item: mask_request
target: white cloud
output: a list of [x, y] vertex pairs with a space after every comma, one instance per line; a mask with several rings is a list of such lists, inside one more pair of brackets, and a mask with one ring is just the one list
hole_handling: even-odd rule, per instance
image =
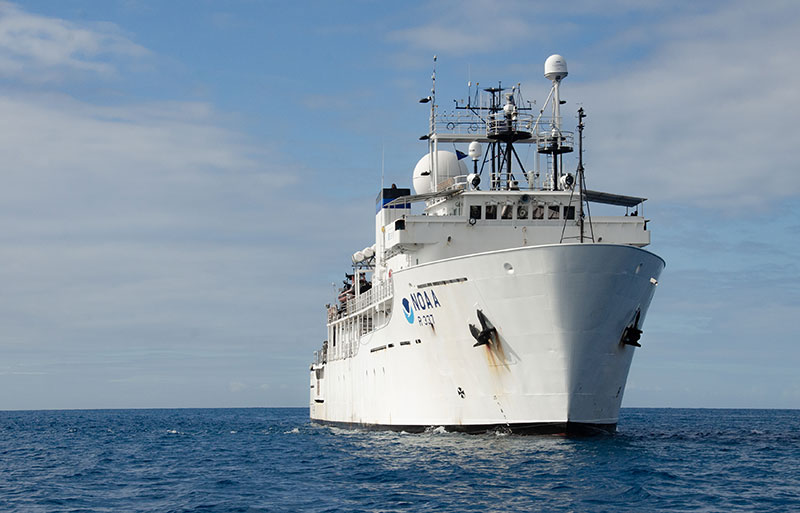
[[223, 128], [209, 105], [193, 103], [136, 104], [112, 107], [97, 106], [60, 95], [25, 95], [7, 94], [0, 97], [0, 139], [7, 168], [23, 170], [28, 176], [47, 171], [64, 173], [94, 171], [106, 174], [121, 174], [131, 172], [141, 175], [186, 169], [240, 169], [254, 168], [253, 147], [248, 147], [235, 132]]
[[0, 95], [0, 152], [4, 157], [3, 175], [4, 186], [0, 194], [0, 207], [14, 216], [4, 218], [5, 234], [27, 243], [71, 240], [73, 244], [114, 240], [127, 243], [160, 240], [172, 233], [181, 233], [184, 240], [202, 236], [203, 230], [221, 229], [230, 234], [240, 234], [253, 224], [242, 223], [243, 216], [259, 202], [277, 199], [276, 192], [295, 178], [280, 167], [281, 152], [275, 150], [267, 160], [265, 147], [258, 147], [237, 131], [225, 127], [219, 115], [209, 105], [185, 103], [136, 104], [112, 107], [101, 107], [60, 95]]
[[502, 38], [505, 44], [518, 44], [533, 38], [535, 34], [528, 30], [529, 26], [522, 21], [513, 17], [501, 18], [495, 23], [487, 24], [482, 16], [466, 16], [461, 19], [461, 24], [452, 24], [453, 19], [431, 22], [421, 26], [393, 31], [389, 35], [390, 40], [406, 43], [415, 49], [430, 50], [460, 55], [478, 52], [485, 53], [497, 51], [498, 38]]
[[229, 383], [229, 389], [230, 391], [235, 393], [243, 391], [247, 389], [248, 385], [247, 384], [240, 381], [233, 381]]
[[652, 198], [734, 209], [800, 195], [800, 177], [790, 141], [800, 140], [800, 130], [794, 120], [800, 115], [800, 106], [795, 100], [800, 84], [800, 71], [793, 63], [800, 38], [796, 28], [800, 15], [798, 9], [776, 10], [741, 5], [737, 8], [673, 21], [657, 28], [664, 40], [664, 44], [645, 61], [600, 82], [565, 85], [570, 99], [582, 101], [589, 112], [587, 165], [608, 187], [632, 192], [649, 189]]
[[61, 79], [73, 72], [109, 75], [115, 73], [115, 67], [108, 59], [112, 57], [141, 57], [149, 53], [146, 49], [125, 37], [115, 25], [107, 23], [97, 23], [90, 26], [81, 26], [64, 20], [27, 13], [10, 2], [0, 2], [0, 76], [11, 77], [32, 82], [44, 82]]
[[402, 44], [409, 50], [448, 54], [461, 57], [485, 54], [495, 56], [504, 52], [523, 58], [539, 51], [539, 47], [548, 48], [566, 38], [583, 39], [601, 27], [593, 27], [588, 30], [581, 26], [581, 21], [590, 17], [597, 23], [612, 23], [616, 18], [629, 13], [664, 13], [669, 11], [669, 2], [648, 2], [644, 4], [628, 0], [619, 0], [600, 3], [589, 0], [580, 0], [560, 5], [555, 10], [552, 3], [545, 1], [509, 0], [499, 4], [490, 0], [440, 0], [426, 3], [413, 14], [418, 24], [389, 31], [387, 35], [388, 40]]
[[[7, 293], [0, 300], [4, 327], [0, 346], [40, 346], [67, 339], [72, 345], [107, 350], [129, 344], [136, 346], [159, 338], [169, 344], [219, 344], [265, 333], [271, 315], [284, 318], [294, 316], [312, 291], [302, 280], [307, 268], [320, 262], [323, 256], [308, 249], [313, 244], [342, 244], [323, 222], [332, 210], [325, 204], [295, 194], [284, 186], [295, 179], [286, 170], [298, 167], [282, 160], [281, 151], [258, 147], [241, 134], [220, 124], [220, 117], [208, 104], [172, 103], [100, 107], [60, 95], [0, 95], [0, 154], [4, 154], [4, 187], [0, 190], [1, 280]], [[338, 208], [338, 215], [347, 217], [352, 209]], [[281, 294], [270, 294], [271, 288], [281, 287]]]
[[472, 55], [489, 54], [493, 55], [505, 51], [526, 53], [533, 43], [547, 43], [558, 33], [572, 32], [574, 24], [554, 16], [547, 17], [552, 4], [513, 0], [500, 4], [487, 0], [470, 0], [464, 1], [442, 0], [428, 3], [414, 15], [416, 20], [423, 20], [419, 24], [389, 31], [387, 35], [388, 40], [404, 45], [409, 50], [455, 55], [461, 57]]

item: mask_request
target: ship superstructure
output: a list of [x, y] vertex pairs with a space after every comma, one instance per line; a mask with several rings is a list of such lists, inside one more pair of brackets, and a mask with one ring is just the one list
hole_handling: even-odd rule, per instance
[[[586, 189], [582, 156], [583, 108], [578, 111], [577, 135], [562, 128], [560, 85], [568, 73], [564, 58], [554, 54], [545, 62], [545, 75], [553, 84], [541, 109], [523, 100], [520, 87], [471, 87], [469, 99], [447, 114], [437, 112], [435, 88], [420, 102], [430, 104], [428, 151], [412, 172], [414, 190], [392, 186], [381, 190], [376, 201], [375, 244], [355, 253], [340, 296], [327, 307], [328, 338], [310, 366], [310, 416], [315, 421], [339, 425], [418, 431], [434, 426], [469, 432], [500, 428], [518, 432], [569, 432], [595, 429], [614, 430], [630, 365], [664, 261], [643, 248], [651, 241], [643, 211], [644, 198], [599, 192]], [[620, 215], [591, 216], [590, 205], [599, 203], [619, 207]], [[577, 149], [576, 172], [565, 172], [564, 157]]]

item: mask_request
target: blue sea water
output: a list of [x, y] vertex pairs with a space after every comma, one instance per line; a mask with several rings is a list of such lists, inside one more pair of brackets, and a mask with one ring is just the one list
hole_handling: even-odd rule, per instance
[[800, 410], [784, 410], [623, 409], [617, 434], [584, 438], [492, 434], [472, 435], [432, 431], [422, 434], [344, 430], [310, 424], [306, 408], [263, 409], [104, 410], [0, 412], [0, 511], [99, 511], [218, 512], [307, 511], [329, 512], [348, 511], [800, 511]]

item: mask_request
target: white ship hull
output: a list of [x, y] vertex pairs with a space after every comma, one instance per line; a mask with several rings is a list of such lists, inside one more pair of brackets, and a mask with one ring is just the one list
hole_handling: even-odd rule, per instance
[[[616, 424], [634, 348], [621, 342], [622, 333], [640, 311], [637, 327], [641, 327], [665, 262], [650, 252], [623, 244], [584, 244], [558, 244], [491, 251], [428, 263], [393, 272], [392, 316], [385, 325], [359, 338], [356, 347], [329, 346], [326, 362], [312, 365], [310, 408], [311, 420], [330, 424], [417, 431], [433, 426], [445, 426], [448, 430], [479, 431], [500, 427], [522, 432], [570, 432], [587, 426], [613, 430]], [[478, 347], [468, 325], [479, 325], [478, 310], [498, 329], [493, 342]], [[411, 307], [404, 310], [403, 300]]]

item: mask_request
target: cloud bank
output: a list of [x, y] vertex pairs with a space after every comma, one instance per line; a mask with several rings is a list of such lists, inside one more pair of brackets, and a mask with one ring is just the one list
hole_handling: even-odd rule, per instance
[[30, 82], [43, 82], [63, 79], [73, 73], [88, 73], [105, 76], [114, 74], [116, 68], [111, 59], [143, 57], [148, 54], [147, 50], [124, 36], [114, 24], [98, 23], [91, 27], [82, 27], [64, 20], [27, 13], [12, 3], [1, 1], [0, 6], [0, 76], [11, 77]]

